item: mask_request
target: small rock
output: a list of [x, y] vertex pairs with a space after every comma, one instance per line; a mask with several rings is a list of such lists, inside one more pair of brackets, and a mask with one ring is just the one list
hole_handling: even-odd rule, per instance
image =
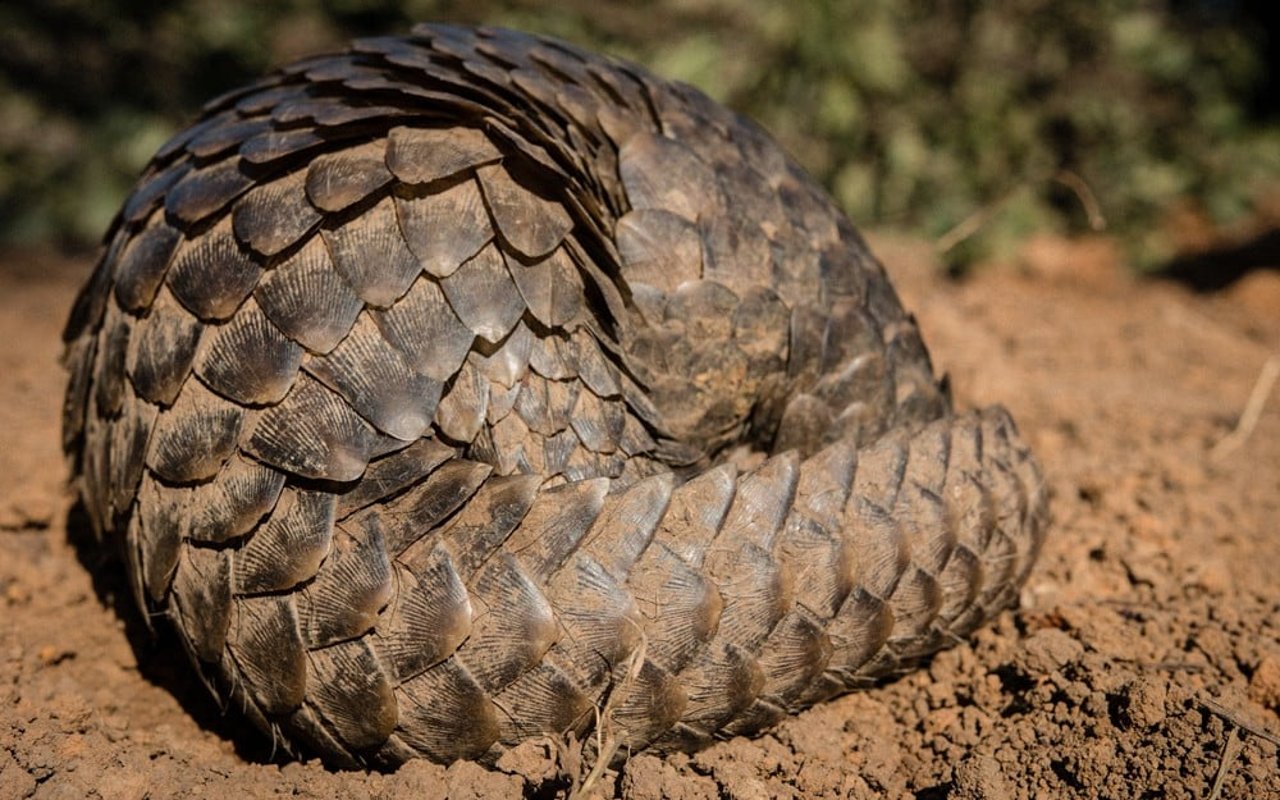
[[962, 761], [955, 771], [955, 792], [947, 796], [956, 800], [1005, 800], [1011, 797], [1010, 791], [999, 764], [992, 758], [974, 754]]
[[102, 718], [103, 732], [107, 739], [113, 743], [118, 742], [126, 738], [128, 734], [130, 724], [130, 720], [126, 715], [117, 713], [109, 714]]
[[13, 606], [24, 606], [30, 602], [31, 598], [31, 592], [26, 586], [19, 582], [15, 582], [10, 584], [5, 588], [4, 597], [7, 604]]
[[1068, 664], [1079, 660], [1084, 653], [1083, 645], [1070, 635], [1056, 628], [1046, 628], [1036, 632], [1023, 643], [1026, 664], [1031, 672], [1045, 674], [1053, 672]]
[[507, 750], [498, 760], [496, 766], [499, 771], [524, 777], [530, 783], [537, 784], [555, 777], [558, 771], [556, 758], [547, 740], [529, 740]]
[[663, 797], [662, 785], [663, 781], [663, 764], [661, 760], [651, 755], [639, 754], [628, 761], [624, 770], [621, 783], [625, 795], [636, 800], [658, 800]]
[[1165, 708], [1168, 692], [1167, 681], [1153, 676], [1141, 676], [1126, 687], [1125, 693], [1128, 703], [1127, 713], [1131, 722], [1139, 728], [1148, 729], [1160, 724], [1165, 718]]
[[1280, 714], [1280, 656], [1269, 654], [1263, 657], [1254, 671], [1249, 681], [1248, 688], [1248, 695], [1250, 699], [1275, 713]]
[[74, 657], [76, 653], [74, 650], [50, 644], [46, 644], [38, 649], [37, 654], [37, 658], [44, 667], [54, 666]]
[[458, 761], [447, 768], [445, 777], [449, 797], [458, 800], [481, 800], [492, 797], [519, 797], [523, 795], [524, 781], [518, 777], [491, 771], [474, 762], [466, 761]]
[[1190, 585], [1198, 586], [1211, 595], [1222, 595], [1228, 593], [1233, 587], [1233, 580], [1231, 572], [1225, 563], [1219, 559], [1209, 558], [1193, 567], [1187, 581]]
[[1236, 662], [1234, 646], [1229, 636], [1223, 631], [1214, 627], [1205, 627], [1196, 631], [1192, 640], [1194, 644], [1209, 660], [1216, 667], [1230, 673], [1233, 669]]
[[15, 760], [8, 750], [0, 748], [0, 796], [17, 798], [30, 797], [36, 790], [38, 785], [37, 778]]
[[52, 522], [55, 511], [54, 501], [43, 493], [35, 493], [14, 499], [8, 506], [0, 508], [0, 531], [46, 530]]

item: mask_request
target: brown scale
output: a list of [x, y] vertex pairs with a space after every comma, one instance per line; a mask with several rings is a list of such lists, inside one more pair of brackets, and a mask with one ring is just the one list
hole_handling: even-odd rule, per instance
[[1034, 462], [1002, 408], [954, 415], [913, 321], [852, 226], [763, 132], [692, 90], [552, 40], [487, 29], [422, 25], [409, 37], [360, 40], [350, 52], [307, 60], [208, 105], [204, 119], [163, 146], [108, 234], [108, 246], [67, 323], [65, 443], [83, 501], [103, 540], [122, 550], [140, 606], [175, 625], [201, 679], [279, 741], [343, 767], [392, 766], [410, 758], [487, 760], [532, 736], [588, 736], [599, 721], [616, 747], [593, 756], [696, 748], [728, 735], [752, 733], [814, 703], [901, 672], [1015, 602], [1046, 530], [1046, 493]]

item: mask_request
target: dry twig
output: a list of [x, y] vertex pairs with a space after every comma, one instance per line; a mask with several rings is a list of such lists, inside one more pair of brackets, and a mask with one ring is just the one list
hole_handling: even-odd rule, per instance
[[1217, 443], [1210, 452], [1210, 459], [1220, 460], [1244, 444], [1258, 423], [1267, 400], [1280, 376], [1280, 353], [1274, 353], [1263, 365], [1242, 413], [1234, 429]]
[[1208, 800], [1218, 800], [1231, 766], [1238, 755], [1240, 744], [1240, 740], [1237, 734], [1238, 728], [1233, 727], [1229, 730], [1227, 741], [1224, 747], [1218, 770]]
[[1016, 194], [1023, 187], [1019, 186], [992, 202], [982, 207], [972, 213], [941, 236], [936, 243], [936, 247], [939, 254], [945, 254], [966, 240], [970, 238], [990, 222]]
[[591, 769], [578, 785], [569, 792], [569, 800], [580, 800], [589, 796], [592, 789], [608, 768], [619, 746], [619, 742], [614, 730], [612, 714], [617, 701], [626, 696], [638, 677], [647, 653], [647, 640], [641, 631], [642, 638], [640, 644], [628, 659], [626, 673], [621, 683], [610, 692], [602, 708], [598, 704], [595, 708], [596, 757]]
[[1063, 169], [1056, 173], [1053, 179], [1073, 192], [1080, 203], [1088, 219], [1091, 230], [1098, 232], [1106, 229], [1107, 223], [1096, 197], [1084, 179], [1075, 172]]
[[1216, 700], [1205, 695], [1201, 695], [1196, 699], [1204, 708], [1237, 728], [1260, 738], [1280, 747], [1280, 736], [1258, 725], [1245, 720], [1240, 713]]
[[[1013, 187], [997, 199], [978, 209], [947, 231], [937, 240], [936, 247], [939, 254], [945, 254], [977, 233], [1003, 211], [1004, 207], [1021, 191], [1040, 185], [1046, 178], [1037, 178], [1028, 180]], [[1087, 217], [1091, 230], [1096, 231], [1106, 230], [1107, 223], [1096, 197], [1086, 182], [1077, 173], [1067, 170], [1061, 170], [1046, 179], [1059, 183], [1071, 191], [1080, 203]]]

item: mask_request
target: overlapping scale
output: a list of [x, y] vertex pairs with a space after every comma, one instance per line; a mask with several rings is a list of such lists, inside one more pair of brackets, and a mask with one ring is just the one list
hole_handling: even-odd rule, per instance
[[425, 271], [441, 279], [452, 275], [466, 262], [478, 253], [494, 236], [477, 184], [469, 176], [446, 188], [439, 188], [396, 194], [396, 205], [407, 244]]
[[239, 153], [243, 161], [250, 165], [259, 166], [267, 165], [287, 158], [318, 149], [327, 142], [318, 132], [308, 128], [298, 128], [285, 130], [273, 129], [259, 134], [245, 141], [239, 148]]
[[471, 632], [474, 612], [467, 590], [447, 549], [437, 544], [407, 561], [408, 565], [396, 564], [399, 587], [392, 604], [379, 622], [373, 644], [380, 658], [387, 662], [393, 679], [403, 682], [438, 664], [455, 651]]
[[499, 712], [492, 701], [466, 668], [453, 657], [402, 683], [396, 691], [400, 714], [397, 737], [420, 756], [443, 762], [480, 757], [499, 737]]
[[553, 611], [539, 587], [521, 567], [514, 556], [505, 552], [499, 554], [484, 566], [469, 586], [475, 608], [474, 626], [470, 635], [458, 649], [458, 655], [480, 687], [487, 692], [495, 692], [509, 684], [523, 672], [537, 664], [556, 639], [559, 632]]
[[425, 184], [449, 178], [458, 174], [501, 159], [501, 153], [480, 130], [468, 127], [424, 128], [396, 127], [389, 132], [386, 159], [387, 166], [398, 179], [409, 184]]
[[125, 371], [127, 352], [133, 326], [133, 318], [111, 302], [107, 307], [95, 350], [97, 359], [95, 370], [105, 376], [97, 384], [94, 394], [94, 399], [98, 412], [105, 416], [114, 417], [119, 414], [124, 400], [126, 382]]
[[173, 405], [158, 413], [152, 433], [146, 463], [149, 468], [165, 480], [178, 483], [195, 481], [212, 477], [236, 449], [247, 414], [242, 407], [215, 394], [198, 381], [189, 379], [184, 385]]
[[469, 359], [457, 373], [438, 405], [435, 426], [450, 441], [466, 444], [473, 441], [485, 422], [488, 402], [488, 381], [481, 370]]
[[433, 531], [454, 512], [471, 498], [493, 470], [488, 464], [463, 459], [454, 459], [443, 464], [408, 491], [389, 502], [386, 509], [373, 509], [352, 518], [358, 523], [377, 521], [383, 548], [404, 560], [412, 560], [412, 555], [404, 553], [419, 542], [425, 542]]
[[666, 209], [641, 207], [628, 213], [619, 219], [616, 226], [617, 241], [629, 282], [649, 285], [668, 295], [672, 294], [682, 283], [702, 278], [702, 256], [703, 244], [693, 224], [686, 218]]
[[167, 284], [174, 297], [201, 320], [222, 320], [231, 316], [254, 289], [262, 276], [262, 269], [235, 238], [230, 220], [226, 218], [194, 239], [188, 238], [179, 245], [168, 273]]
[[394, 592], [391, 565], [383, 545], [380, 529], [375, 522], [358, 528], [343, 523], [334, 527], [329, 552], [315, 578], [304, 587], [299, 595], [302, 640], [309, 649], [321, 648], [360, 636], [372, 630], [377, 623], [379, 612], [387, 605]]
[[281, 402], [262, 411], [243, 445], [246, 452], [270, 465], [301, 476], [336, 481], [351, 481], [360, 477], [377, 447], [377, 433], [341, 397], [308, 376], [301, 376]]
[[306, 368], [309, 373], [342, 396], [360, 416], [385, 433], [405, 441], [411, 441], [419, 437], [432, 422], [443, 387], [443, 383], [413, 370], [405, 356], [385, 339], [368, 314], [359, 317], [351, 332], [327, 355], [307, 359]]
[[570, 328], [578, 319], [583, 309], [583, 283], [576, 267], [563, 248], [557, 248], [539, 261], [528, 263], [507, 259], [508, 269], [525, 304], [535, 319], [548, 329]]
[[246, 545], [238, 551], [233, 563], [232, 586], [236, 595], [253, 595], [290, 589], [312, 578], [329, 551], [335, 519], [335, 497], [330, 493], [302, 491], [290, 489], [281, 496], [269, 518], [255, 530]]
[[312, 237], [304, 246], [285, 261], [264, 275], [254, 292], [256, 300], [266, 314], [284, 333], [310, 350], [320, 353], [328, 352], [347, 334], [363, 306], [361, 300], [337, 272], [321, 237]]
[[261, 597], [237, 598], [232, 601], [226, 646], [247, 691], [262, 712], [268, 714], [283, 714], [299, 706], [305, 697], [307, 677], [307, 665], [294, 598], [289, 596], [268, 595]]
[[181, 237], [181, 232], [166, 222], [161, 215], [156, 215], [144, 229], [133, 237], [122, 253], [114, 268], [115, 295], [122, 308], [129, 311], [143, 310], [152, 304], [166, 273], [175, 249]]
[[462, 365], [477, 335], [459, 320], [436, 280], [424, 276], [418, 280], [401, 300], [384, 312], [374, 312], [373, 316], [387, 340], [407, 355], [414, 370], [440, 381], [447, 381], [454, 376]]
[[180, 633], [186, 641], [195, 656], [206, 663], [217, 664], [222, 659], [231, 619], [232, 595], [230, 582], [231, 564], [229, 551], [199, 547], [182, 547], [177, 561], [169, 599], [172, 607], [170, 612], [176, 619]]
[[136, 332], [131, 336], [126, 356], [125, 370], [137, 395], [149, 401], [164, 405], [172, 405], [194, 362], [196, 348], [202, 332], [199, 320], [181, 306], [169, 291], [161, 289], [147, 315], [135, 324]]
[[719, 186], [711, 169], [689, 148], [673, 139], [660, 135], [639, 133], [628, 140], [619, 150], [619, 174], [627, 192], [632, 209], [656, 209], [668, 211], [694, 223], [713, 214], [723, 205]]
[[232, 212], [233, 230], [237, 238], [257, 253], [269, 259], [294, 245], [321, 221], [322, 215], [310, 202], [304, 190], [308, 172], [300, 170], [275, 181], [255, 187], [237, 202]]
[[409, 289], [422, 270], [422, 265], [408, 247], [401, 230], [393, 198], [386, 197], [361, 214], [359, 218], [340, 226], [322, 231], [335, 267], [360, 298], [370, 305], [382, 308], [392, 307]]
[[191, 488], [183, 503], [181, 532], [193, 540], [214, 543], [220, 543], [240, 537], [252, 530], [258, 522], [274, 508], [281, 494], [286, 478], [285, 474], [238, 453], [231, 457], [213, 479]]
[[120, 416], [111, 426], [109, 449], [109, 484], [112, 490], [110, 504], [113, 514], [120, 514], [128, 512], [133, 502], [145, 464], [151, 434], [158, 411], [155, 406], [131, 394], [126, 394]]
[[347, 747], [357, 751], [373, 748], [382, 744], [395, 729], [398, 719], [397, 706], [389, 676], [368, 642], [358, 639], [311, 651], [307, 654], [309, 673], [314, 678], [308, 684], [307, 701], [313, 705]]
[[224, 397], [249, 405], [271, 404], [281, 400], [293, 384], [301, 365], [304, 352], [301, 346], [285, 336], [265, 314], [251, 297], [232, 318], [223, 324], [206, 327], [197, 346], [193, 364], [195, 372], [204, 383]]
[[239, 159], [222, 159], [187, 172], [165, 193], [164, 206], [167, 214], [186, 224], [197, 223], [220, 211], [254, 185], [253, 181], [244, 171]]
[[550, 253], [562, 240], [572, 227], [572, 219], [560, 203], [540, 197], [518, 183], [506, 168], [500, 165], [481, 167], [476, 173], [495, 226], [505, 240], [516, 252], [529, 259], [537, 259]]
[[306, 171], [305, 188], [307, 198], [320, 211], [332, 213], [340, 212], [369, 197], [392, 181], [394, 177], [386, 165], [387, 142], [381, 138], [369, 142], [319, 156], [311, 161]]
[[407, 447], [371, 462], [360, 482], [338, 496], [336, 513], [338, 518], [342, 519], [375, 503], [387, 501], [416, 485], [439, 466], [457, 455], [456, 450], [434, 439], [422, 439]]
[[441, 280], [441, 288], [458, 317], [473, 333], [491, 343], [497, 343], [509, 334], [525, 311], [524, 302], [506, 267], [505, 261], [496, 245], [490, 244], [448, 277]]

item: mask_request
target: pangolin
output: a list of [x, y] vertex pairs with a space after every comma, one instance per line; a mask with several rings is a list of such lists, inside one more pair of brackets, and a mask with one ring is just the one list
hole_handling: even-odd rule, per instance
[[343, 767], [392, 767], [410, 758], [493, 760], [520, 741], [607, 729], [619, 752], [685, 750], [768, 727], [790, 713], [905, 670], [1015, 602], [1046, 531], [1046, 492], [1036, 464], [1003, 408], [956, 414], [912, 319], [860, 236], [819, 187], [758, 128], [689, 87], [551, 39], [495, 29], [423, 24], [407, 36], [356, 40], [345, 52], [306, 59], [208, 103], [198, 121], [161, 147], [119, 212], [66, 328], [65, 446], [82, 502], [103, 546], [118, 547], [140, 608], [171, 623], [201, 679], [279, 741]]

